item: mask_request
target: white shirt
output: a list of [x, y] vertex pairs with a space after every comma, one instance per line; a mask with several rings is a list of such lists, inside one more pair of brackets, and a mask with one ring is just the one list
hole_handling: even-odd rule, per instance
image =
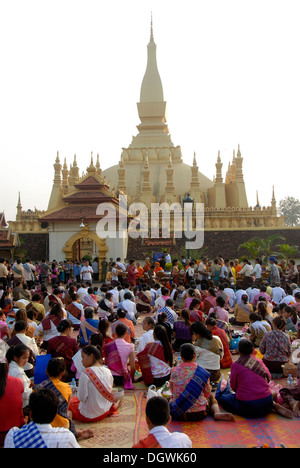
[[81, 273], [82, 279], [85, 281], [91, 281], [92, 279], [93, 270], [91, 266], [84, 266], [83, 268], [82, 266]]
[[14, 360], [9, 363], [9, 368], [8, 375], [18, 378], [22, 381], [24, 388], [23, 395], [22, 393], [23, 403], [23, 408], [27, 406], [29, 403], [29, 399], [30, 395], [32, 392], [32, 388], [30, 388], [31, 381], [30, 380], [25, 373], [24, 367], [20, 367]]
[[[32, 273], [30, 272], [35, 272], [36, 269], [35, 266], [28, 262], [26, 264], [25, 262], [26, 267], [24, 267], [24, 277], [26, 282], [32, 280]], [[30, 270], [29, 272], [27, 269], [28, 267]]]
[[37, 345], [35, 339], [28, 336], [23, 333], [16, 333], [16, 335], [15, 336], [26, 346], [31, 349], [32, 353], [33, 353], [34, 357], [38, 355], [39, 355], [39, 350]]
[[149, 434], [153, 434], [159, 444], [163, 448], [192, 448], [192, 442], [188, 436], [184, 433], [176, 432], [171, 433], [165, 426], [156, 426], [150, 430]]
[[[96, 388], [88, 376], [83, 372], [80, 375], [78, 387], [77, 396], [80, 401], [79, 406], [79, 410], [82, 415], [87, 418], [92, 419], [100, 416], [107, 412], [111, 407], [112, 403], [104, 398]], [[113, 384], [113, 377], [111, 372], [108, 368], [104, 367], [92, 366], [91, 368], [94, 372], [101, 382], [109, 392], [112, 392]]]
[[126, 269], [124, 265], [120, 262], [116, 262], [116, 263], [120, 269], [124, 272], [126, 271]]
[[229, 300], [229, 306], [232, 307], [233, 307], [236, 301], [236, 295], [233, 289], [231, 288], [225, 288], [224, 291], [228, 295], [230, 299]]
[[118, 290], [114, 288], [115, 289], [108, 290], [110, 291], [108, 292], [113, 294], [113, 301], [114, 307], [117, 307], [119, 303], [119, 292]]
[[285, 297], [286, 297], [286, 293], [285, 293], [284, 289], [278, 286], [276, 287], [274, 287], [272, 291], [272, 297], [273, 301], [277, 304], [279, 304], [281, 300]]
[[241, 298], [243, 295], [247, 295], [248, 296], [247, 292], [244, 290], [241, 289], [237, 291], [236, 294], [236, 303], [239, 304], [241, 303]]
[[251, 303], [253, 302], [256, 295], [259, 294], [260, 290], [261, 289], [255, 288], [248, 288], [247, 291], [248, 296], [250, 304]]
[[253, 269], [250, 274], [251, 276], [255, 276], [256, 279], [261, 279], [261, 275], [262, 269], [261, 265], [258, 262]]
[[292, 304], [290, 303], [294, 303], [296, 302], [294, 296], [291, 295], [287, 295], [287, 296], [283, 298], [280, 302], [280, 304], [285, 303], [287, 305]]
[[[52, 424], [36, 424], [37, 427], [44, 441], [47, 448], [81, 448], [76, 439], [72, 432], [65, 428], [57, 427], [55, 428], [50, 425]], [[13, 436], [15, 432], [21, 429], [14, 427], [7, 433], [4, 444], [4, 448], [15, 448], [13, 440]]]
[[223, 278], [229, 278], [229, 268], [225, 265], [224, 264], [221, 268], [220, 277]]
[[41, 335], [42, 335], [43, 341], [47, 341], [56, 336], [59, 336], [60, 334], [57, 329], [57, 328], [51, 320], [50, 321], [51, 328], [48, 330], [44, 330], [43, 327], [42, 323], [39, 324], [35, 331], [34, 336]]
[[123, 289], [119, 291], [119, 295], [120, 301], [121, 303], [124, 299], [125, 292], [126, 293], [130, 293], [133, 299], [134, 299], [134, 295], [132, 291], [128, 289]]
[[77, 294], [80, 300], [81, 301], [82, 301], [84, 296], [87, 295], [88, 288], [85, 288], [81, 287], [77, 290]]
[[246, 264], [242, 269], [240, 273], [242, 275], [247, 276], [251, 276], [252, 269], [252, 265]]
[[166, 303], [165, 299], [162, 298], [162, 296], [158, 296], [160, 297], [156, 297], [158, 298], [156, 299], [154, 304], [155, 308], [159, 309], [165, 307], [165, 301]]
[[136, 354], [137, 354], [143, 351], [147, 345], [148, 344], [152, 342], [154, 342], [153, 334], [153, 330], [149, 330], [146, 332], [139, 338], [138, 345], [136, 352]]
[[[195, 345], [197, 359], [196, 357], [196, 363], [205, 369], [215, 370], [219, 370], [220, 368], [220, 360], [223, 358], [224, 352], [220, 355], [218, 355], [206, 349], [198, 347], [199, 346]], [[220, 343], [223, 350], [223, 345], [220, 338], [217, 336], [212, 337], [216, 338]]]
[[124, 299], [120, 304], [119, 302], [118, 307], [122, 308], [127, 312], [126, 317], [128, 319], [133, 321], [135, 320], [136, 310], [136, 306], [135, 302], [134, 302], [129, 299]]
[[167, 255], [166, 253], [165, 259], [166, 263], [171, 263], [171, 257], [169, 253]]

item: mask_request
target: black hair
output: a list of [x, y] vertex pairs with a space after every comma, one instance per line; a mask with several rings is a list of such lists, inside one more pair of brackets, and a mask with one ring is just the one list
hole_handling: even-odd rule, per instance
[[192, 333], [200, 335], [200, 336], [209, 339], [207, 340], [211, 340], [213, 337], [212, 333], [205, 325], [205, 324], [199, 321], [195, 322], [193, 322], [190, 329]]
[[279, 316], [276, 316], [273, 320], [273, 324], [275, 324], [276, 328], [282, 331], [285, 329], [286, 323], [283, 317]]
[[184, 308], [181, 312], [181, 316], [184, 320], [186, 325], [190, 326], [190, 315], [189, 310], [185, 309]]
[[83, 353], [89, 356], [92, 355], [93, 355], [96, 361], [101, 361], [102, 357], [102, 351], [100, 347], [92, 345], [87, 345], [82, 349], [82, 353]]
[[26, 330], [28, 325], [27, 324], [24, 320], [18, 320], [15, 324], [14, 329], [16, 333], [22, 332], [22, 331]]
[[60, 320], [62, 321], [58, 324], [57, 329], [58, 332], [61, 333], [68, 329], [73, 327], [73, 323], [68, 319], [63, 319], [65, 320]]
[[132, 294], [130, 292], [126, 292], [124, 295], [124, 299], [131, 299], [132, 298]]
[[48, 363], [47, 368], [47, 373], [49, 377], [57, 377], [63, 372], [65, 372], [66, 368], [66, 364], [64, 358], [58, 357], [54, 358], [51, 358]]
[[254, 349], [254, 344], [249, 340], [244, 338], [239, 341], [238, 348], [239, 352], [244, 355], [251, 355]]
[[117, 316], [120, 318], [125, 318], [127, 313], [124, 309], [119, 308], [117, 311]]
[[169, 423], [170, 415], [170, 409], [168, 401], [164, 397], [156, 396], [149, 399], [146, 406], [146, 415], [151, 422], [155, 426], [163, 426]]
[[225, 301], [223, 297], [222, 296], [218, 296], [216, 299], [216, 303], [221, 307], [224, 307], [225, 303]]
[[23, 344], [19, 344], [21, 345], [12, 346], [8, 349], [6, 354], [6, 358], [8, 362], [9, 363], [14, 360], [15, 356], [17, 358], [19, 358], [28, 351], [30, 352], [30, 348]]
[[108, 329], [109, 329], [109, 325], [110, 325], [108, 320], [106, 319], [100, 319], [98, 323], [98, 327], [97, 327], [99, 332], [101, 333], [104, 338], [106, 338], [106, 334]]
[[94, 318], [93, 317], [94, 309], [91, 307], [86, 307], [84, 311], [85, 320], [86, 319]]
[[31, 393], [29, 400], [29, 408], [31, 412], [31, 417], [34, 422], [40, 424], [50, 424], [54, 419], [57, 413], [59, 402], [58, 398], [52, 390], [45, 388], [42, 389], [38, 389]]
[[180, 350], [180, 354], [182, 358], [186, 361], [191, 361], [195, 355], [196, 353], [194, 345], [190, 343], [185, 343], [181, 345]]
[[115, 331], [115, 332], [118, 337], [122, 337], [127, 331], [127, 326], [122, 323], [120, 323], [116, 326]]
[[0, 363], [0, 400], [5, 393], [5, 391], [7, 382], [8, 368], [9, 368], [8, 363], [7, 361]]
[[164, 354], [166, 362], [171, 368], [173, 365], [173, 355], [172, 350], [167, 334], [165, 327], [161, 325], [156, 325], [153, 332], [156, 339], [160, 341], [164, 349]]
[[101, 332], [97, 332], [99, 333], [92, 333], [89, 338], [89, 341], [91, 345], [98, 347], [102, 350], [103, 342], [103, 336]]
[[166, 302], [166, 306], [171, 307], [174, 305], [174, 301], [171, 299], [167, 299]]

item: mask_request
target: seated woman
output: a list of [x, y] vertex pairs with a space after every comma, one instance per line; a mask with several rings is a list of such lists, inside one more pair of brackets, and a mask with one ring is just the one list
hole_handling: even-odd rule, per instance
[[88, 422], [90, 423], [102, 420], [116, 411], [121, 401], [115, 402], [115, 398], [112, 391], [113, 385], [113, 377], [110, 370], [102, 365], [102, 354], [100, 349], [91, 345], [89, 345], [82, 349], [82, 362], [85, 368], [80, 376], [78, 386], [77, 397], [73, 397], [70, 402], [69, 409], [71, 411], [73, 419], [83, 422]]
[[71, 320], [75, 330], [79, 330], [81, 322], [82, 321], [84, 320], [84, 309], [79, 297], [77, 293], [72, 293], [71, 296], [72, 302], [66, 306], [67, 316], [68, 319]]
[[234, 316], [231, 320], [230, 318], [230, 323], [234, 325], [241, 326], [245, 325], [245, 323], [250, 323], [249, 316], [252, 312], [253, 314], [253, 307], [251, 303], [249, 303], [249, 299], [247, 294], [243, 294], [241, 298], [241, 302], [235, 305]]
[[109, 292], [107, 292], [104, 299], [102, 299], [99, 303], [99, 307], [97, 311], [98, 314], [100, 319], [107, 319], [111, 322], [114, 320], [115, 316], [114, 312], [114, 308], [113, 293]]
[[298, 331], [298, 325], [297, 327], [298, 321], [298, 317], [296, 311], [293, 307], [287, 305], [287, 306], [284, 307], [283, 312], [283, 317], [286, 321], [286, 325], [285, 330], [288, 331], [292, 331], [293, 333], [297, 333]]
[[[134, 379], [135, 369], [135, 361], [134, 344], [129, 343], [124, 339], [127, 332], [127, 327], [122, 323], [120, 323], [115, 327], [116, 339], [105, 346], [105, 361], [113, 376], [113, 379], [116, 386], [120, 386], [124, 385], [124, 388], [132, 389], [132, 380]], [[129, 371], [128, 368], [128, 359], [129, 361]]]
[[259, 348], [260, 352], [264, 355], [263, 361], [264, 363], [271, 373], [273, 378], [279, 378], [283, 375], [282, 366], [288, 362], [292, 354], [291, 349], [291, 345], [289, 337], [284, 333], [286, 323], [284, 317], [276, 316], [273, 321], [273, 330], [265, 334]]
[[191, 324], [189, 311], [186, 309], [181, 310], [181, 314], [176, 322], [174, 323], [173, 328], [173, 336], [175, 340], [174, 345], [173, 343], [173, 348], [176, 352], [180, 351], [180, 348], [182, 344], [187, 343], [192, 343], [191, 333], [190, 328]]
[[[82, 371], [84, 370], [84, 367], [82, 363], [82, 348], [73, 356], [72, 361], [71, 371], [74, 375], [75, 373], [75, 378], [78, 380]], [[103, 338], [101, 333], [97, 332], [90, 335], [88, 345], [92, 345], [98, 347], [102, 352], [103, 346]], [[103, 351], [102, 354], [103, 356]]]
[[272, 311], [268, 308], [267, 304], [268, 304], [264, 297], [263, 300], [259, 301], [257, 305], [256, 312], [256, 313], [260, 315], [264, 321], [267, 321], [270, 325], [272, 328], [273, 319], [273, 315]]
[[218, 381], [221, 375], [220, 368], [220, 362], [224, 355], [223, 347], [221, 339], [217, 336], [214, 336], [210, 330], [201, 322], [194, 322], [191, 326], [191, 332], [193, 341], [196, 348], [197, 359], [196, 361], [199, 366], [207, 370], [211, 375], [210, 379], [212, 383]]
[[203, 303], [203, 312], [207, 315], [210, 309], [215, 307], [217, 306], [216, 301], [216, 292], [214, 288], [209, 288], [208, 291], [207, 295], [204, 300]]
[[171, 347], [165, 328], [161, 325], [156, 325], [153, 331], [154, 342], [147, 345], [144, 350], [137, 355], [137, 357], [143, 378], [144, 382], [147, 386], [153, 384], [159, 387], [161, 386], [170, 379], [170, 373], [173, 366], [173, 356]]
[[28, 407], [30, 394], [32, 393], [33, 384], [27, 376], [25, 372], [25, 368], [28, 362], [30, 355], [30, 349], [23, 344], [15, 346], [11, 346], [8, 350], [6, 356], [7, 361], [9, 365], [8, 375], [12, 377], [16, 377], [20, 379], [23, 385], [23, 391], [22, 395], [23, 401], [23, 410]]
[[200, 299], [196, 298], [194, 298], [191, 302], [189, 308], [190, 318], [190, 322], [192, 323], [198, 321], [204, 322], [203, 321], [203, 313], [200, 309], [201, 305], [202, 304]]
[[14, 377], [8, 374], [8, 360], [2, 356], [0, 358], [0, 412], [1, 416], [0, 421], [0, 447], [4, 447], [4, 440], [7, 433], [12, 427], [20, 427], [24, 425], [25, 421], [22, 409], [23, 405], [23, 400], [22, 396], [24, 389], [23, 383], [21, 379], [17, 377]]
[[248, 332], [250, 332], [250, 338], [249, 336], [250, 341], [254, 344], [255, 347], [259, 347], [263, 338], [264, 337], [266, 333], [270, 332], [272, 329], [268, 321], [262, 320], [262, 317], [258, 314], [254, 312], [249, 315], [249, 320], [250, 324], [249, 327]]
[[65, 318], [64, 311], [59, 303], [56, 302], [52, 304], [49, 312], [37, 327], [35, 332], [35, 336], [42, 336], [43, 342], [40, 348], [47, 349], [48, 341], [52, 338], [59, 335], [59, 332], [57, 331], [57, 327], [61, 321]]
[[96, 312], [98, 308], [98, 304], [97, 297], [94, 293], [94, 289], [91, 287], [89, 287], [87, 291], [87, 295], [83, 296], [82, 302], [85, 309], [87, 307], [91, 307], [95, 310], [93, 311]]
[[145, 284], [144, 282], [141, 286], [141, 291], [137, 293], [136, 311], [140, 313], [150, 313], [152, 310], [151, 301], [152, 303], [152, 296], [149, 285]]
[[211, 392], [210, 379], [210, 374], [196, 363], [196, 352], [195, 348], [192, 344], [188, 343], [181, 346], [180, 353], [182, 359], [182, 363], [173, 368], [171, 372], [170, 384], [169, 384], [172, 395], [170, 402], [170, 412], [173, 420], [180, 421], [202, 421], [210, 412], [216, 420], [235, 421], [234, 416], [230, 414], [220, 412], [218, 404]]
[[73, 356], [78, 352], [79, 348], [76, 339], [71, 337], [72, 329], [73, 325], [71, 321], [67, 319], [61, 321], [57, 328], [59, 335], [50, 339], [48, 342], [47, 352], [53, 356], [51, 357], [62, 357], [65, 359], [67, 375], [65, 377], [66, 381], [70, 381], [71, 377], [75, 377], [71, 371], [72, 361]]
[[274, 410], [281, 414], [282, 416], [291, 417], [291, 412], [274, 402], [272, 393], [269, 384], [271, 376], [269, 371], [262, 361], [252, 356], [254, 349], [253, 343], [249, 340], [241, 338], [238, 348], [240, 352], [240, 356], [238, 360], [232, 364], [231, 368], [230, 381], [226, 382], [224, 378], [220, 381], [215, 397], [218, 402], [226, 411], [247, 418], [260, 418], [265, 416]]
[[210, 309], [208, 315], [208, 316], [212, 313], [216, 313], [220, 320], [221, 320], [227, 323], [229, 322], [229, 316], [228, 311], [224, 308], [225, 306], [225, 301], [223, 297], [224, 296], [218, 296], [216, 299], [216, 306]]
[[81, 322], [79, 332], [80, 345], [82, 346], [86, 346], [88, 344], [90, 335], [94, 333], [97, 333], [99, 320], [93, 318], [94, 313], [94, 309], [91, 307], [86, 307], [84, 311], [84, 314], [85, 320]]
[[188, 310], [191, 303], [195, 297], [195, 290], [191, 288], [189, 288], [186, 293], [184, 304], [184, 308]]
[[109, 321], [105, 319], [100, 319], [98, 323], [98, 333], [101, 333], [102, 337], [103, 337], [102, 352], [103, 357], [105, 358], [105, 348], [107, 344], [112, 342], [113, 340], [113, 338], [109, 335], [109, 331], [110, 325]]
[[222, 368], [230, 368], [233, 362], [230, 350], [229, 343], [229, 338], [225, 331], [217, 326], [217, 321], [211, 316], [209, 317], [208, 317], [205, 323], [207, 327], [212, 333], [214, 336], [218, 336], [221, 339], [223, 347], [224, 355], [220, 362]]
[[162, 326], [165, 328], [169, 342], [172, 345], [173, 330], [170, 323], [168, 321], [168, 317], [166, 312], [161, 312], [163, 313], [158, 314], [157, 319], [157, 324]]

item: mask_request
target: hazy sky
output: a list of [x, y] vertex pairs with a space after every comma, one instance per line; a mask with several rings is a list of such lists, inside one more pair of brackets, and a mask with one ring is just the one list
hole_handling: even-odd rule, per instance
[[270, 205], [273, 184], [277, 202], [289, 195], [300, 198], [299, 181], [300, 73], [299, 61], [300, 53], [300, 0], [210, 0], [164, 1], [148, 0], [84, 0], [0, 0], [0, 154], [1, 160], [0, 211], [5, 211], [7, 220], [15, 220], [18, 195], [20, 190], [23, 209], [47, 209], [54, 174], [53, 165], [58, 150], [62, 163], [66, 156], [68, 167], [76, 154], [80, 173], [89, 166], [91, 153], [99, 153], [102, 170], [119, 162], [121, 148], [129, 145], [139, 123], [136, 104], [139, 100], [140, 88], [146, 65], [152, 11], [158, 64], [168, 108], [168, 123], [173, 143], [181, 146], [184, 162], [192, 164], [194, 150], [200, 171], [211, 179], [215, 173], [215, 163], [220, 149], [224, 176], [233, 153], [240, 146], [244, 162], [244, 174], [249, 205], [255, 205], [257, 189], [261, 205]]

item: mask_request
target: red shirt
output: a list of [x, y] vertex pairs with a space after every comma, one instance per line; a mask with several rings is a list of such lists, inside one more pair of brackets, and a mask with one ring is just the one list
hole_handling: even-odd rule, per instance
[[23, 383], [19, 378], [14, 377], [7, 375], [7, 382], [4, 395], [0, 399], [0, 432], [4, 432], [9, 430], [13, 427], [20, 427], [25, 424], [22, 408], [23, 404], [22, 394], [24, 390]]

